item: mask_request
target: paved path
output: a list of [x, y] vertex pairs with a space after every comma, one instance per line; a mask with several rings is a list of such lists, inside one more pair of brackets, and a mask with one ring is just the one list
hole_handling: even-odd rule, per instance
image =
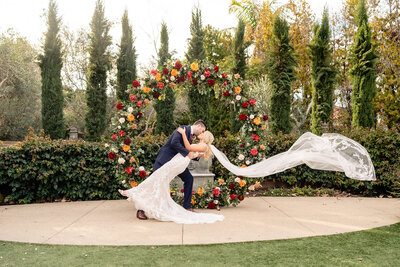
[[220, 213], [225, 216], [225, 220], [214, 224], [182, 225], [170, 222], [161, 222], [153, 220], [141, 221], [135, 218], [136, 211], [132, 203], [125, 200], [53, 203], [22, 205], [0, 206], [0, 240], [53, 244], [106, 245], [154, 245], [177, 244], [200, 244], [282, 239], [341, 233], [362, 230], [400, 222], [400, 199], [358, 198], [312, 197], [255, 197], [246, 199], [237, 207], [224, 208], [220, 211], [212, 210], [199, 210], [199, 212], [211, 212]]

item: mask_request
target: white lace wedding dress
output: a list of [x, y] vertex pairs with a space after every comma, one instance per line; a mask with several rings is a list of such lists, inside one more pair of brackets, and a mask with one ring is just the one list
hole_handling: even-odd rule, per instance
[[188, 166], [190, 159], [178, 153], [168, 162], [154, 172], [140, 184], [138, 186], [125, 191], [128, 200], [133, 201], [135, 204], [136, 209], [144, 211], [147, 217], [156, 219], [162, 221], [172, 221], [177, 223], [186, 224], [213, 223], [224, 219], [223, 215], [208, 213], [204, 213], [188, 211], [174, 201], [170, 195], [170, 183], [173, 178], [184, 171]]

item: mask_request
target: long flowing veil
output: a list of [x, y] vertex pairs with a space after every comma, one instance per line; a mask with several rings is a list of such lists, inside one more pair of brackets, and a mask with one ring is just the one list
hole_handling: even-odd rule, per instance
[[305, 164], [313, 169], [336, 171], [344, 172], [347, 177], [358, 180], [371, 181], [376, 179], [374, 167], [369, 155], [365, 148], [357, 142], [342, 135], [334, 133], [325, 133], [321, 137], [308, 132], [302, 135], [291, 147], [288, 151], [276, 155], [245, 168], [238, 167], [230, 162], [224, 154], [212, 145], [211, 148], [215, 156], [223, 166], [235, 175], [249, 177], [263, 177], [271, 175], [302, 164]]

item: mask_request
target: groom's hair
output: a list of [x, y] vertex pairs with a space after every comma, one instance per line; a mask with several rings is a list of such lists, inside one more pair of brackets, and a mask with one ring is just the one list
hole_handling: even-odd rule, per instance
[[204, 127], [206, 130], [207, 128], [207, 127], [204, 121], [202, 120], [197, 120], [196, 123], [195, 121], [193, 125], [200, 125]]

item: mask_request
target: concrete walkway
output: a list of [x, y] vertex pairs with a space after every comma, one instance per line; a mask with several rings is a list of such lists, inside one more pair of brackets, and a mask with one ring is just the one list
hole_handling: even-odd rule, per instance
[[225, 220], [214, 224], [182, 225], [170, 222], [161, 222], [153, 220], [141, 221], [135, 218], [136, 212], [132, 203], [125, 200], [53, 203], [22, 205], [0, 206], [0, 240], [52, 244], [103, 245], [155, 245], [178, 244], [201, 244], [265, 240], [282, 239], [341, 233], [362, 230], [400, 222], [400, 199], [356, 198], [313, 197], [255, 197], [246, 199], [237, 207], [224, 208], [219, 211], [213, 210], [201, 210], [197, 212], [210, 212], [219, 213], [225, 215]]

